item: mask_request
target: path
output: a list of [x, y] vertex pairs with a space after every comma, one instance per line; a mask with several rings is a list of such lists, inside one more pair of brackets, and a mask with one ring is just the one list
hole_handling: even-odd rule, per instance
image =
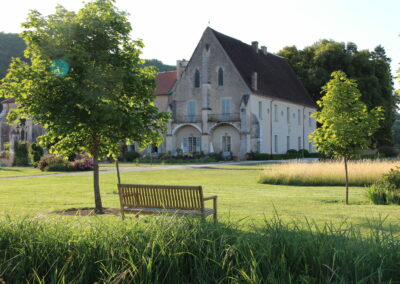
[[[222, 162], [207, 164], [197, 164], [175, 165], [156, 166], [136, 167], [120, 167], [120, 173], [127, 172], [145, 171], [164, 170], [190, 169], [208, 169], [211, 167], [226, 165], [236, 165], [257, 164], [280, 163], [290, 162], [298, 160], [265, 160], [261, 161], [250, 161], [228, 162]], [[5, 177], [0, 177], [0, 179], [15, 179], [38, 178], [47, 177], [62, 176], [85, 175], [92, 174], [92, 171], [85, 171], [81, 172], [68, 172], [38, 175], [25, 176]], [[111, 169], [103, 170], [102, 171], [100, 167], [100, 173], [116, 173], [116, 169]], [[309, 158], [304, 158], [299, 161], [306, 162], [313, 162], [319, 159]], [[111, 164], [110, 167], [105, 168], [111, 168], [112, 166]]]

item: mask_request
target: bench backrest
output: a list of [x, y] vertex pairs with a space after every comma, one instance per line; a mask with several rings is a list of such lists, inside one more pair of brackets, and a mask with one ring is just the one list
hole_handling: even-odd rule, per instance
[[118, 187], [121, 204], [121, 207], [151, 208], [170, 209], [197, 210], [203, 210], [204, 208], [202, 186], [180, 186], [158, 185], [123, 184], [119, 184]]

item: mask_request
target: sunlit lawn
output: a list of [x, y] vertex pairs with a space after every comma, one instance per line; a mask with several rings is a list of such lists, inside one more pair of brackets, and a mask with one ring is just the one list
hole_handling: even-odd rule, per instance
[[[344, 198], [344, 187], [306, 187], [269, 185], [257, 183], [260, 173], [256, 165], [250, 166], [231, 166], [227, 169], [198, 169], [176, 170], [162, 170], [122, 173], [122, 183], [165, 184], [188, 185], [202, 185], [206, 196], [218, 194], [219, 217], [223, 221], [239, 221], [246, 224], [259, 223], [265, 218], [271, 218], [276, 212], [284, 221], [315, 221], [318, 225], [329, 221], [338, 224], [346, 220], [365, 228], [368, 222], [387, 217], [386, 224], [392, 223], [394, 229], [400, 232], [400, 207], [371, 205], [364, 195], [364, 188], [354, 186], [350, 190], [350, 205], [346, 206], [343, 202]], [[93, 207], [93, 199], [92, 176], [88, 175], [62, 176], [16, 179], [0, 179], [0, 214], [23, 215], [27, 214], [31, 215], [54, 214], [54, 211], [72, 208]], [[119, 204], [116, 185], [116, 174], [100, 174], [103, 205], [108, 207], [118, 208]]]

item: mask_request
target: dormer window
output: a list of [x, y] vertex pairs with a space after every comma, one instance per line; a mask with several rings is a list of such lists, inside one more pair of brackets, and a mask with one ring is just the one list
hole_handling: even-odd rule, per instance
[[199, 88], [200, 86], [200, 73], [198, 69], [196, 69], [194, 75], [194, 86], [195, 88]]
[[224, 75], [223, 70], [224, 69], [220, 68], [218, 70], [218, 86], [223, 86], [224, 82]]

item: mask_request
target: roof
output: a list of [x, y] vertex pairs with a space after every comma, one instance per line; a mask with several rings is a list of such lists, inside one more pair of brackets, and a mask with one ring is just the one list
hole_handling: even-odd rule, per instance
[[161, 72], [157, 74], [156, 79], [156, 89], [154, 93], [156, 95], [162, 95], [171, 94], [171, 92], [177, 80], [177, 71], [169, 71], [165, 72]]
[[258, 81], [255, 93], [277, 98], [295, 103], [313, 107], [317, 106], [287, 61], [281, 57], [270, 53], [264, 54], [261, 50], [255, 51], [252, 46], [218, 32], [210, 28], [226, 52], [244, 80], [250, 89], [252, 89], [251, 79], [254, 72], [257, 72]]
[[6, 99], [0, 102], [3, 104], [14, 103], [15, 103], [15, 98], [13, 97]]

